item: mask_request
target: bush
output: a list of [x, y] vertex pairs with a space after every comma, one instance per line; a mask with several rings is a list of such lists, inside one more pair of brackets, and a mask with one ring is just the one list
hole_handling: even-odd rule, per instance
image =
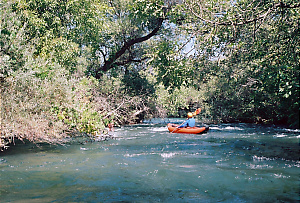
[[[61, 142], [66, 137], [77, 131], [93, 135], [104, 130], [104, 124], [102, 120], [102, 115], [97, 111], [96, 104], [92, 99], [93, 95], [93, 91], [97, 86], [98, 82], [92, 78], [75, 78], [57, 64], [51, 64], [46, 66], [43, 60], [31, 62], [24, 64], [29, 71], [25, 72], [19, 71], [6, 78], [2, 90], [2, 111], [4, 112], [2, 116], [2, 134], [5, 138], [12, 137], [16, 137], [20, 139], [26, 139], [35, 142], [45, 142], [54, 143]], [[39, 67], [39, 69], [30, 70], [30, 67]]]

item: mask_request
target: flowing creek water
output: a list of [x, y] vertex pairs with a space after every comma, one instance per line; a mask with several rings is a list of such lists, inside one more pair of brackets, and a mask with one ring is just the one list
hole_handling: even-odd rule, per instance
[[40, 144], [38, 148], [35, 144], [19, 144], [4, 152], [0, 153], [0, 202], [296, 202], [300, 201], [299, 194], [300, 189], [299, 168], [299, 145], [300, 131], [283, 128], [245, 124], [229, 124], [211, 125], [207, 134], [198, 135], [169, 133], [166, 127], [167, 122], [181, 123], [181, 119], [172, 119], [168, 120], [153, 120], [139, 125], [127, 126], [115, 129], [113, 133], [114, 138], [101, 142], [85, 142], [80, 144], [56, 145]]

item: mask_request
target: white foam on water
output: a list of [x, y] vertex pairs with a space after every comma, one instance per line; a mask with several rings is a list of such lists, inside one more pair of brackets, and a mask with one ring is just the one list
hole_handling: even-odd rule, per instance
[[249, 165], [250, 169], [260, 169], [273, 168], [273, 166], [266, 164], [261, 165], [259, 164], [251, 164]]
[[140, 139], [140, 137], [129, 137], [125, 138], [125, 140], [131, 140]]
[[140, 153], [130, 154], [128, 153], [123, 156], [125, 157], [136, 157], [144, 155], [152, 155], [157, 153]]
[[220, 131], [225, 130], [237, 130], [242, 131], [245, 130], [239, 127], [228, 126], [224, 128], [219, 127], [215, 126], [209, 126], [209, 129], [212, 130], [222, 130]]
[[285, 128], [284, 130], [288, 132], [299, 132], [300, 134], [300, 129], [289, 129]]
[[290, 178], [290, 176], [286, 176], [281, 173], [282, 174], [276, 174], [275, 172], [274, 177], [277, 178]]
[[228, 126], [228, 127], [223, 128], [226, 130], [238, 130], [243, 131], [244, 129], [237, 127]]
[[281, 134], [277, 134], [272, 137], [275, 137], [279, 138], [283, 137], [287, 137], [289, 135]]
[[151, 131], [159, 132], [162, 132], [167, 131], [167, 128], [165, 127], [161, 127], [159, 128], [155, 128]]
[[81, 147], [80, 146], [80, 150], [86, 151], [90, 149], [89, 148]]
[[143, 155], [141, 154], [126, 154], [123, 156], [128, 157], [135, 157]]
[[194, 168], [196, 166], [194, 165], [181, 165], [178, 167], [185, 168]]
[[213, 127], [208, 127], [212, 130], [223, 130], [221, 128], [212, 126]]
[[163, 158], [170, 158], [176, 155], [178, 153], [164, 153], [160, 154]]
[[253, 160], [258, 161], [263, 161], [268, 160], [266, 161], [275, 160], [274, 158], [262, 157], [264, 156], [259, 157], [255, 155], [251, 158], [253, 158]]

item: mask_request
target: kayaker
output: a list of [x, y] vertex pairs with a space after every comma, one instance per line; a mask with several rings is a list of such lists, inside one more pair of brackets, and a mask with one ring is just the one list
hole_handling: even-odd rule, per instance
[[195, 127], [195, 119], [193, 117], [193, 113], [189, 112], [187, 115], [188, 119], [182, 124], [179, 126], [178, 127], [178, 128], [189, 127]]

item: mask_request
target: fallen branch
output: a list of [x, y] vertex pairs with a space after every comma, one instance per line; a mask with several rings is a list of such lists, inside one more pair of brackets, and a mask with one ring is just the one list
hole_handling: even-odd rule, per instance
[[108, 113], [103, 119], [107, 118], [108, 117], [114, 113], [118, 110], [124, 105], [125, 101], [124, 99], [123, 102], [114, 110]]

